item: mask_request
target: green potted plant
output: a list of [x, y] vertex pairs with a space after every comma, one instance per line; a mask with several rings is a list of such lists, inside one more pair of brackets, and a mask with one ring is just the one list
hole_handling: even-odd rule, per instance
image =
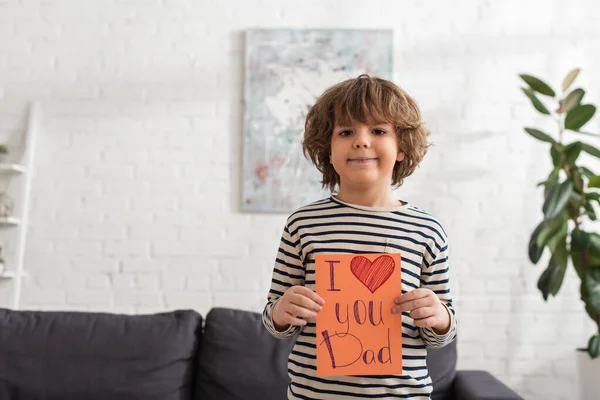
[[8, 152], [8, 147], [4, 144], [0, 144], [0, 161], [4, 161], [5, 158], [9, 151]]
[[[579, 157], [583, 152], [600, 159], [600, 150], [585, 141], [585, 137], [600, 137], [600, 135], [581, 130], [595, 115], [596, 106], [582, 102], [586, 92], [581, 88], [571, 88], [581, 69], [574, 69], [567, 74], [562, 83], [562, 92], [558, 93], [542, 80], [522, 73], [520, 77], [527, 85], [521, 88], [537, 111], [555, 121], [556, 125], [553, 135], [531, 127], [524, 128], [528, 134], [548, 145], [553, 167], [546, 179], [537, 185], [545, 188], [542, 209], [544, 216], [531, 235], [528, 248], [529, 258], [534, 264], [538, 264], [546, 248], [550, 253], [550, 258], [547, 266], [539, 278], [537, 286], [546, 302], [550, 295], [556, 296], [562, 284], [568, 265], [573, 266], [580, 280], [580, 294], [586, 312], [598, 329], [590, 338], [585, 349], [589, 363], [600, 355], [600, 235], [590, 228], [590, 221], [597, 221], [597, 207], [600, 203], [600, 177], [581, 162]], [[591, 375], [594, 384], [599, 386], [600, 358], [593, 361], [596, 372]], [[576, 139], [567, 141], [566, 136]]]

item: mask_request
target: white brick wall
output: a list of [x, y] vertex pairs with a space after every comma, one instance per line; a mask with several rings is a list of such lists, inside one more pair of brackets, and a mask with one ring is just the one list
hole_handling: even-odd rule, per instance
[[[243, 30], [257, 27], [394, 28], [396, 80], [419, 101], [436, 143], [420, 168], [397, 195], [441, 218], [451, 238], [454, 291], [461, 323], [459, 367], [489, 369], [529, 399], [573, 399], [577, 386], [573, 348], [584, 344], [593, 329], [579, 304], [576, 279], [570, 274], [559, 297], [545, 305], [535, 286], [542, 267], [532, 267], [525, 256], [528, 236], [540, 217], [540, 192], [533, 187], [547, 173], [547, 149], [524, 135], [522, 127], [539, 121], [519, 90], [518, 72], [530, 72], [557, 84], [572, 66], [585, 68], [578, 82], [588, 88], [589, 101], [598, 102], [600, 51], [599, 4], [591, 0], [553, 1], [361, 1], [190, 0], [166, 1], [0, 0], [0, 135], [11, 135], [23, 126], [27, 100], [40, 100], [44, 115], [35, 168], [26, 263], [30, 278], [23, 284], [22, 303], [26, 308], [146, 312], [176, 308], [194, 308], [205, 314], [212, 306], [229, 306], [260, 311], [267, 293], [272, 265], [285, 215], [244, 214], [239, 212], [243, 65]], [[2, 282], [3, 296], [11, 290], [10, 283]]]

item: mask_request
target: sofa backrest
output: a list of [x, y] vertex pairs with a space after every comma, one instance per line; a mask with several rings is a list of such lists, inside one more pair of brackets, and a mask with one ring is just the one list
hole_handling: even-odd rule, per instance
[[453, 398], [453, 384], [456, 374], [457, 352], [457, 344], [456, 340], [441, 348], [427, 348], [427, 364], [433, 385], [432, 400], [450, 399]]
[[293, 340], [279, 340], [271, 336], [262, 325], [260, 314], [252, 312], [222, 308], [214, 308], [207, 314], [198, 361], [196, 381], [196, 400], [270, 400], [287, 399], [286, 393], [289, 380], [287, 373], [287, 359], [293, 345]]
[[121, 315], [101, 313], [14, 311], [0, 308], [0, 399], [89, 400], [151, 399], [162, 400], [179, 400], [192, 398], [194, 376], [193, 371], [198, 344], [201, 337], [202, 318], [196, 311], [178, 311], [149, 315]]

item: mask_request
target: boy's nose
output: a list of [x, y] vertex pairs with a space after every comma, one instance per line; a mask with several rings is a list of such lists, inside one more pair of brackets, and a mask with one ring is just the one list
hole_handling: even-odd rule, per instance
[[370, 147], [370, 143], [368, 133], [360, 132], [356, 134], [354, 144], [353, 142], [353, 146], [355, 149], [362, 148], [360, 147], [368, 148]]

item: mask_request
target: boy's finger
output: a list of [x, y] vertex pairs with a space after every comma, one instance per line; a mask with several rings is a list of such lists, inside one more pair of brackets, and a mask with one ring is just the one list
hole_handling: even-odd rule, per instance
[[427, 297], [429, 293], [429, 291], [425, 289], [415, 289], [413, 290], [408, 292], [400, 296], [395, 299], [395, 303], [399, 305], [406, 302], [414, 300], [420, 298]]
[[316, 318], [317, 314], [316, 312], [293, 304], [291, 304], [289, 310], [288, 310], [290, 314], [295, 316], [304, 318], [305, 319], [312, 318]]
[[304, 319], [297, 318], [292, 315], [288, 313], [287, 312], [284, 316], [284, 320], [286, 324], [297, 326], [303, 326], [307, 324], [307, 321], [303, 320]]
[[305, 287], [300, 287], [298, 292], [297, 292], [310, 299], [321, 306], [325, 303], [324, 299], [315, 292]]
[[426, 307], [430, 305], [429, 301], [428, 301], [427, 297], [422, 297], [424, 298], [419, 298], [412, 300], [406, 301], [394, 307], [395, 311], [398, 312], [409, 311], [417, 309], [422, 307]]
[[293, 297], [290, 299], [292, 304], [311, 310], [321, 311], [322, 307], [320, 305], [304, 295], [299, 293], [295, 293]]

